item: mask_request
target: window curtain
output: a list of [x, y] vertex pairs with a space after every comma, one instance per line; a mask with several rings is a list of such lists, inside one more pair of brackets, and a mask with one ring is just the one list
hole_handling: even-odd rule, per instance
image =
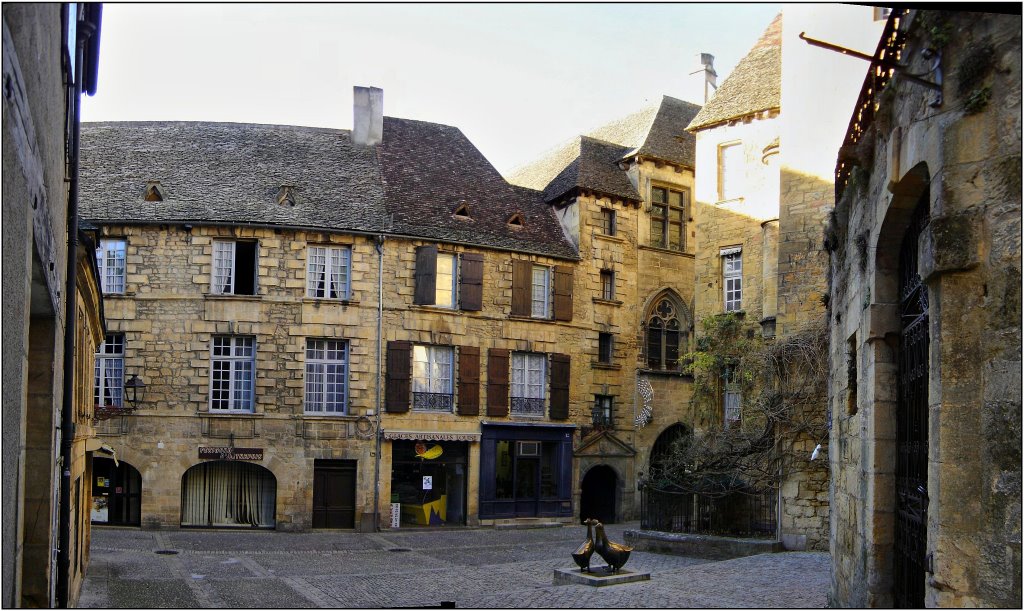
[[275, 523], [276, 489], [276, 480], [268, 470], [259, 466], [241, 462], [217, 461], [194, 466], [184, 475], [181, 522], [183, 526], [244, 526], [273, 527]]

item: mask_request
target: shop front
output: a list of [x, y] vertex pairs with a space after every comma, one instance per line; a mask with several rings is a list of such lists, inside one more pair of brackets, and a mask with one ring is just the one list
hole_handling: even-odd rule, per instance
[[394, 514], [392, 525], [400, 527], [462, 525], [467, 524], [467, 505], [469, 470], [469, 439], [476, 440], [477, 435], [422, 434], [386, 432], [384, 437], [391, 440], [391, 503]]
[[123, 460], [115, 462], [112, 458], [94, 457], [92, 472], [92, 499], [91, 520], [92, 524], [103, 524], [127, 526], [139, 526], [141, 519], [140, 515], [142, 482], [141, 474], [137, 469]]
[[482, 424], [480, 470], [480, 492], [479, 517], [483, 519], [529, 517], [557, 517], [572, 516], [572, 441], [575, 426], [540, 425], [486, 424]]

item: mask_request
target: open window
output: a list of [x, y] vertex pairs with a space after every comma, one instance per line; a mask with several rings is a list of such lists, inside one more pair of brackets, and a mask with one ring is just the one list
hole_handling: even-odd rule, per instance
[[211, 292], [215, 294], [230, 295], [256, 295], [257, 259], [258, 241], [230, 241], [218, 240], [213, 242], [213, 272]]

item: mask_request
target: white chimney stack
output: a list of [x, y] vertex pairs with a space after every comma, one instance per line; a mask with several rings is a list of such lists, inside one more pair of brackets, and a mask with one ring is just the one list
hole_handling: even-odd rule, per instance
[[717, 88], [717, 74], [713, 67], [714, 55], [707, 53], [698, 53], [698, 62], [699, 68], [695, 71], [690, 73], [691, 80], [694, 81], [697, 95], [701, 104], [706, 103]]
[[378, 144], [382, 141], [383, 129], [383, 90], [375, 87], [366, 87], [354, 86], [354, 116], [352, 138], [356, 144], [371, 146]]

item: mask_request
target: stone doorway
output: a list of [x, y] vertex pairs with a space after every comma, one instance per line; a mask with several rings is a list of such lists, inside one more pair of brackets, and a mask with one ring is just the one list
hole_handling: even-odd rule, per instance
[[619, 478], [613, 469], [606, 465], [597, 465], [590, 469], [581, 482], [580, 517], [581, 521], [591, 518], [595, 518], [605, 524], [615, 523], [617, 519], [617, 500], [619, 484]]

